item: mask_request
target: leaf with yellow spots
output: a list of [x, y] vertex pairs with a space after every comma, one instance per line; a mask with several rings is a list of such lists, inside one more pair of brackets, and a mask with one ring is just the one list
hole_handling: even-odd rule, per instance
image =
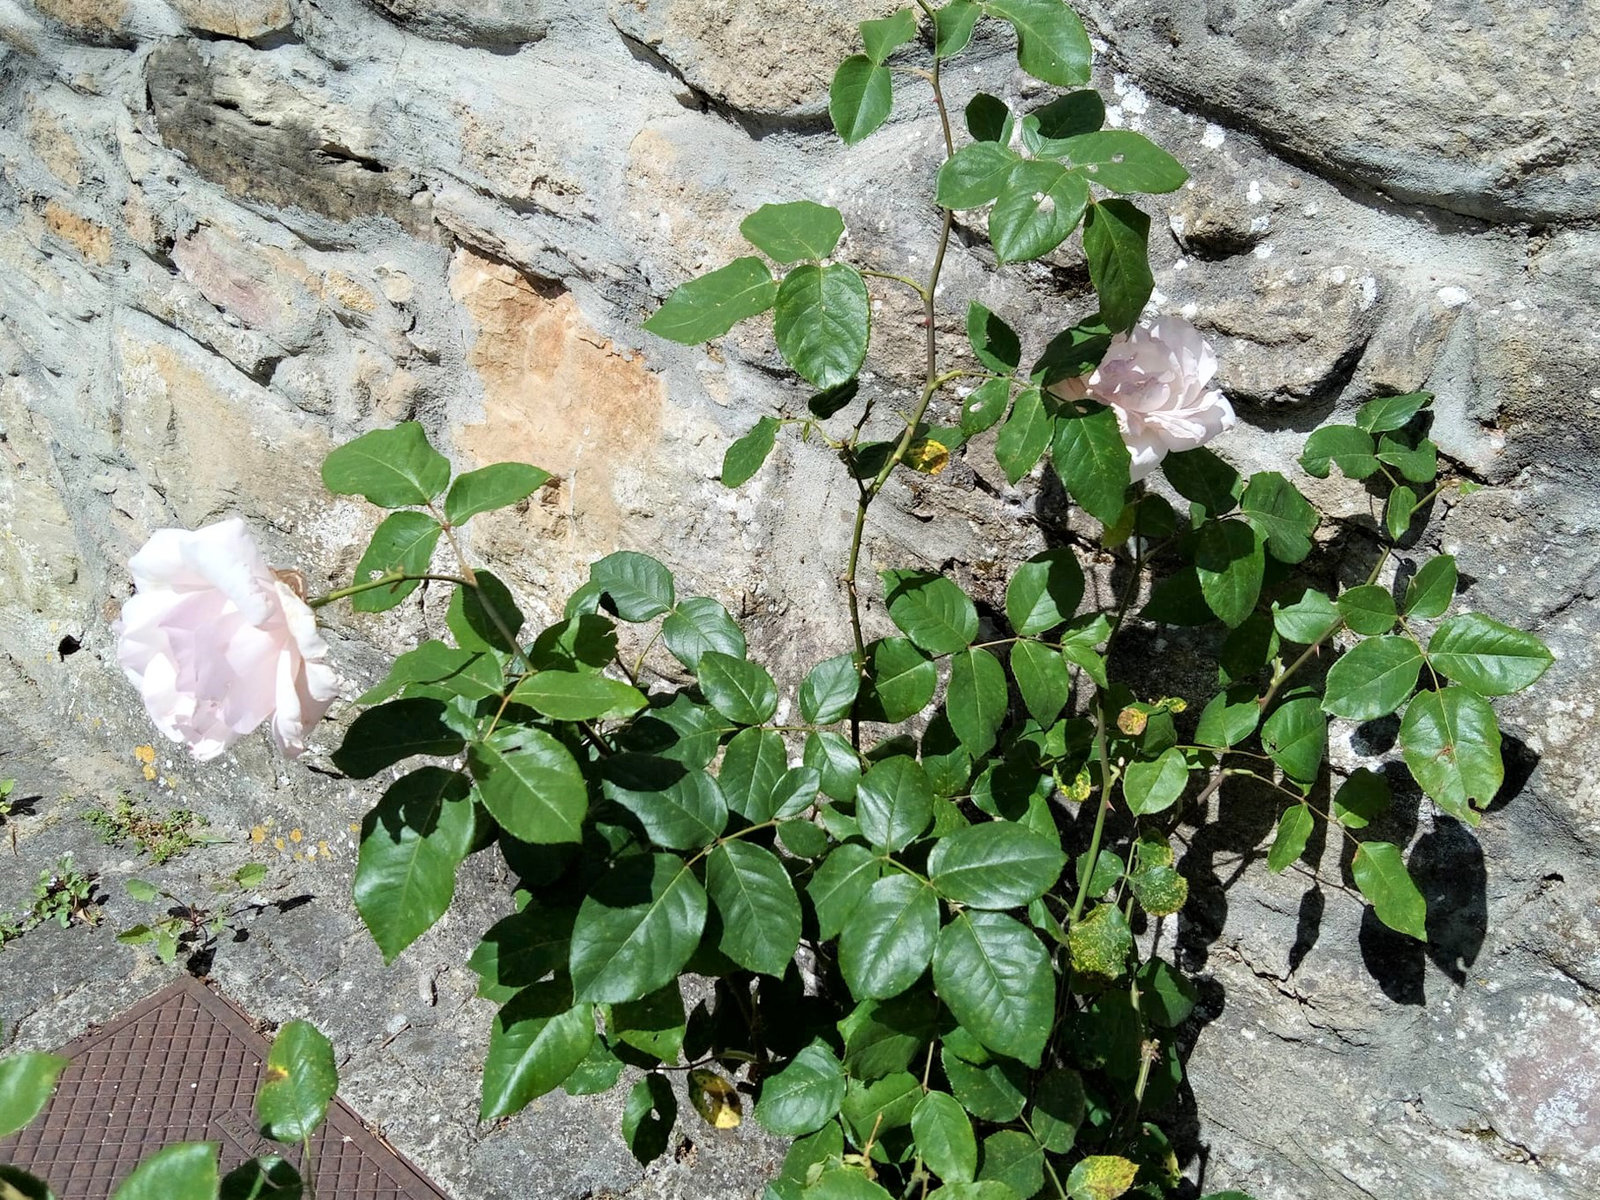
[[688, 1089], [691, 1102], [698, 1113], [712, 1126], [719, 1129], [737, 1128], [742, 1122], [742, 1106], [740, 1097], [731, 1083], [711, 1070], [695, 1069], [688, 1074]]
[[903, 461], [914, 470], [929, 475], [937, 475], [947, 468], [950, 458], [950, 451], [945, 445], [931, 438], [915, 440], [908, 448]]
[[1134, 1182], [1138, 1169], [1135, 1163], [1119, 1156], [1097, 1155], [1088, 1157], [1075, 1166], [1067, 1180], [1067, 1190], [1072, 1200], [1116, 1200], [1127, 1192]]

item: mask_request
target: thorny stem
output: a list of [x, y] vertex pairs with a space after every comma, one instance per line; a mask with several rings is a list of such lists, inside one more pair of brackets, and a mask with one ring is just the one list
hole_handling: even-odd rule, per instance
[[[932, 266], [926, 286], [911, 283], [922, 296], [925, 328], [925, 380], [918, 404], [891, 454], [870, 485], [860, 487], [844, 578], [854, 646], [853, 660], [859, 673], [865, 675], [866, 649], [861, 619], [857, 573], [868, 510], [894, 468], [902, 462], [914, 441], [933, 396], [947, 379], [955, 376], [940, 377], [937, 370], [937, 341], [935, 297], [953, 227], [953, 212], [945, 210]], [[929, 79], [940, 120], [947, 158], [954, 156], [953, 138], [942, 90], [939, 61], [936, 57]], [[851, 711], [851, 745], [860, 749], [860, 718]], [[931, 21], [934, 13], [923, 0], [916, 1]]]

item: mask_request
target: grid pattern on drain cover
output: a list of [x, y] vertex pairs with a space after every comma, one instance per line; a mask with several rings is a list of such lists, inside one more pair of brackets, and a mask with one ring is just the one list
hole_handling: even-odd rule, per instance
[[[105, 1200], [142, 1158], [175, 1141], [219, 1141], [223, 1172], [260, 1153], [277, 1152], [297, 1162], [298, 1151], [270, 1143], [254, 1130], [253, 1103], [268, 1045], [228, 1003], [188, 976], [61, 1050], [71, 1060], [45, 1113], [25, 1130], [0, 1142], [0, 1162], [12, 1163], [46, 1180], [61, 1200]], [[444, 1200], [443, 1194], [370, 1133], [338, 1099], [314, 1142], [318, 1194], [345, 1200]]]

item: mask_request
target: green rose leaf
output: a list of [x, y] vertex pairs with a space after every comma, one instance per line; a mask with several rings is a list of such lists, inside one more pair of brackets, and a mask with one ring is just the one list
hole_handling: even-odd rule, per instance
[[1112, 331], [1124, 331], [1134, 327], [1155, 286], [1148, 262], [1149, 217], [1130, 203], [1119, 199], [1108, 199], [1089, 205], [1082, 235], [1092, 281], [1099, 297], [1101, 318]]
[[468, 765], [475, 781], [475, 793], [505, 832], [520, 840], [540, 844], [580, 842], [583, 822], [588, 810], [588, 794], [584, 777], [570, 751], [549, 733], [530, 727], [500, 726], [487, 738], [468, 747]]
[[[529, 663], [537, 670], [598, 670], [610, 663], [617, 655], [617, 636], [615, 624], [605, 617], [595, 614], [585, 614], [569, 618], [542, 631], [528, 650]], [[496, 694], [498, 686], [486, 694]]]
[[1506, 695], [1528, 688], [1545, 672], [1554, 660], [1548, 648], [1534, 635], [1508, 626], [1479, 613], [1467, 613], [1446, 620], [1435, 632], [1428, 644], [1428, 658], [1434, 668], [1456, 683], [1463, 685], [1482, 696]]
[[974, 604], [955, 583], [940, 574], [911, 570], [887, 570], [880, 573], [890, 617], [914, 644], [930, 654], [947, 654], [968, 647], [978, 633], [978, 617]]
[[1359, 845], [1352, 864], [1352, 872], [1358, 888], [1364, 897], [1372, 903], [1377, 916], [1388, 927], [1422, 941], [1427, 941], [1426, 926], [1427, 908], [1425, 899], [1413, 881], [1405, 865], [1399, 847], [1387, 842], [1364, 842]]
[[1432, 400], [1432, 393], [1418, 392], [1402, 395], [1376, 398], [1363, 404], [1357, 412], [1356, 426], [1372, 435], [1400, 429], [1409, 423], [1416, 414]]
[[1007, 589], [1006, 612], [1013, 629], [1023, 636], [1042, 634], [1068, 621], [1075, 615], [1084, 592], [1084, 576], [1074, 554], [1069, 549], [1054, 549], [1041, 552], [1020, 565], [1014, 573]]
[[930, 1090], [917, 1104], [911, 1119], [913, 1137], [924, 1162], [934, 1174], [945, 1181], [955, 1183], [973, 1181], [977, 1167], [977, 1145], [970, 1118], [961, 1104], [950, 1094]]
[[1186, 1020], [1197, 1004], [1199, 995], [1194, 984], [1166, 960], [1155, 958], [1142, 965], [1137, 974], [1141, 992], [1140, 1011], [1156, 1027], [1171, 1029], [1179, 1027]]
[[1050, 1032], [1056, 1000], [1055, 975], [1048, 955], [1034, 932], [1003, 913], [970, 910], [959, 913], [939, 934], [933, 957], [934, 982], [942, 999], [960, 1024], [990, 1049], [1037, 1067]]
[[675, 604], [675, 590], [671, 572], [659, 561], [648, 555], [633, 551], [618, 551], [599, 560], [590, 566], [590, 580], [609, 596], [617, 614], [623, 620], [636, 623], [650, 620], [670, 610]]
[[776, 710], [778, 698], [776, 685], [768, 671], [758, 664], [717, 651], [708, 651], [701, 655], [698, 667], [699, 682], [706, 699], [717, 712], [739, 725], [759, 725], [770, 719]]
[[779, 350], [786, 362], [807, 381], [820, 388], [833, 388], [856, 376], [864, 360], [869, 337], [870, 315], [868, 293], [858, 270], [840, 262], [824, 267], [807, 263], [791, 271], [780, 286], [776, 301], [774, 331]]
[[846, 920], [839, 937], [839, 964], [852, 994], [859, 999], [885, 999], [905, 991], [923, 974], [932, 955], [939, 924], [939, 901], [932, 889], [907, 875], [896, 873], [873, 883], [864, 899]]
[[1308, 646], [1320, 642], [1342, 619], [1339, 606], [1322, 592], [1307, 588], [1301, 599], [1290, 605], [1273, 604], [1274, 628], [1285, 640]]
[[[354, 572], [354, 583], [363, 583], [394, 572], [416, 575], [426, 573], [442, 531], [437, 521], [426, 513], [403, 511], [390, 514], [380, 523]], [[364, 612], [383, 612], [399, 604], [419, 586], [419, 579], [405, 579], [387, 586], [355, 594], [350, 598], [353, 610]]]
[[512, 702], [527, 705], [544, 716], [558, 721], [582, 721], [625, 718], [646, 707], [646, 698], [634, 687], [592, 671], [542, 670], [521, 679], [511, 693]]
[[802, 718], [809, 724], [829, 724], [846, 718], [855, 703], [860, 687], [860, 674], [849, 653], [823, 661], [813, 668], [802, 683], [799, 696]]
[[1410, 486], [1402, 485], [1393, 489], [1388, 498], [1385, 510], [1385, 526], [1392, 539], [1398, 541], [1404, 538], [1408, 532], [1418, 507], [1418, 496]]
[[999, 432], [994, 451], [996, 461], [1002, 468], [1009, 483], [1014, 485], [1029, 473], [1050, 446], [1053, 430], [1052, 419], [1038, 388], [1027, 388], [1018, 394], [1010, 416]]
[[766, 264], [755, 256], [746, 256], [680, 286], [644, 324], [646, 330], [681, 344], [694, 345], [725, 335], [740, 321], [757, 315], [772, 307], [778, 295], [778, 286]]
[[266, 1074], [256, 1096], [255, 1108], [259, 1130], [273, 1141], [297, 1142], [310, 1137], [325, 1119], [327, 1108], [338, 1087], [338, 1076], [331, 1044], [315, 1025], [303, 1020], [293, 1020], [283, 1025], [277, 1033], [265, 1063]]
[[1011, 383], [1010, 379], [990, 379], [979, 385], [964, 400], [960, 420], [961, 431], [970, 438], [994, 426], [1005, 414], [1010, 397]]
[[1279, 874], [1302, 855], [1314, 826], [1314, 818], [1311, 810], [1305, 803], [1290, 806], [1280, 817], [1273, 843], [1268, 852], [1267, 862], [1269, 870]]
[[1195, 733], [1196, 742], [1204, 746], [1230, 747], [1238, 744], [1254, 732], [1260, 720], [1260, 710], [1254, 685], [1233, 686], [1215, 696], [1203, 709]]
[[964, 748], [976, 758], [987, 754], [995, 744], [1008, 705], [1008, 689], [1004, 669], [994, 655], [983, 649], [965, 649], [953, 655], [946, 705], [948, 718]]
[[1432, 440], [1422, 439], [1414, 448], [1395, 436], [1386, 434], [1379, 439], [1377, 456], [1380, 461], [1398, 469], [1403, 477], [1410, 482], [1424, 484], [1432, 482], [1438, 474], [1438, 448]]
[[444, 723], [445, 704], [434, 698], [416, 698], [389, 702], [361, 713], [347, 730], [343, 744], [332, 756], [333, 764], [345, 774], [356, 779], [370, 778], [385, 768], [415, 755], [450, 757], [460, 752], [464, 745], [463, 738]]
[[476, 573], [476, 586], [458, 586], [451, 598], [446, 615], [446, 625], [462, 649], [476, 651], [494, 650], [506, 654], [515, 653], [517, 636], [525, 619], [506, 585], [489, 571], [479, 569]]
[[1178, 161], [1141, 134], [1127, 130], [1114, 129], [1068, 137], [1062, 148], [1076, 170], [1082, 171], [1088, 179], [1111, 191], [1122, 193], [1165, 193], [1177, 190], [1189, 179], [1188, 173]]
[[861, 22], [860, 29], [867, 56], [875, 63], [883, 63], [893, 52], [916, 36], [916, 19], [912, 8], [903, 8], [886, 18]]
[[[1065, 706], [1070, 696], [1070, 673], [1062, 654], [1037, 642], [1024, 640], [1013, 644], [1010, 656], [1010, 665], [1029, 715], [1042, 726], [1049, 727]], [[1082, 652], [1080, 648], [1074, 651], [1077, 658], [1085, 654], [1097, 659], [1092, 651]]]
[[1405, 710], [1399, 735], [1404, 761], [1425, 793], [1448, 814], [1475, 826], [1480, 818], [1475, 808], [1488, 806], [1504, 782], [1501, 737], [1494, 713], [1487, 701], [1465, 687], [1453, 686], [1415, 696]]
[[932, 700], [937, 684], [937, 668], [910, 640], [903, 638], [885, 638], [868, 646], [868, 668], [857, 710], [862, 719], [895, 723], [905, 720], [919, 712]]
[[52, 1095], [58, 1078], [70, 1060], [57, 1055], [35, 1052], [25, 1052], [0, 1058], [0, 1138], [8, 1137], [27, 1126], [42, 1111]]
[[1314, 782], [1320, 769], [1326, 747], [1327, 723], [1316, 696], [1298, 696], [1279, 705], [1262, 726], [1262, 742], [1269, 755], [1284, 772], [1297, 782], [1308, 785]]
[[1122, 511], [1130, 476], [1131, 456], [1121, 434], [1112, 409], [1096, 407], [1093, 411], [1083, 412], [1067, 409], [1058, 413], [1054, 425], [1051, 453], [1054, 469], [1074, 501], [1104, 524], [1113, 524]]
[[771, 802], [774, 791], [788, 769], [787, 751], [781, 735], [772, 730], [752, 727], [741, 730], [727, 744], [718, 778], [720, 789], [730, 807], [754, 823], [770, 819], [773, 810]]
[[450, 462], [430, 445], [421, 424], [409, 420], [390, 428], [371, 431], [332, 451], [324, 460], [321, 470], [324, 485], [334, 494], [361, 495], [379, 507], [394, 508], [425, 505], [437, 496], [450, 482]]
[[918, 1078], [903, 1070], [869, 1084], [854, 1078], [849, 1080], [841, 1114], [857, 1145], [866, 1145], [876, 1132], [878, 1137], [907, 1127], [922, 1093]]
[[1367, 636], [1387, 633], [1395, 623], [1396, 609], [1389, 591], [1380, 585], [1362, 585], [1343, 592], [1338, 599], [1339, 613], [1354, 632]]
[[1416, 619], [1429, 620], [1442, 617], [1453, 601], [1458, 581], [1457, 563], [1452, 555], [1440, 555], [1431, 559], [1420, 568], [1407, 584], [1403, 609], [1406, 616]]
[[1201, 528], [1195, 547], [1195, 563], [1202, 595], [1213, 613], [1230, 627], [1239, 625], [1253, 612], [1259, 595], [1265, 568], [1263, 545], [1250, 525], [1237, 519], [1208, 522]]
[[1366, 721], [1386, 716], [1398, 709], [1415, 689], [1424, 659], [1420, 647], [1408, 637], [1382, 636], [1365, 640], [1343, 655], [1328, 671], [1323, 709], [1331, 714], [1353, 720]]
[[213, 1142], [181, 1143], [159, 1150], [143, 1160], [112, 1194], [112, 1200], [216, 1200], [220, 1186], [218, 1162], [219, 1143]]
[[998, 96], [978, 91], [964, 108], [964, 121], [971, 136], [978, 141], [996, 142], [1009, 146], [1014, 122], [1010, 109]]
[[1332, 804], [1332, 816], [1347, 828], [1356, 829], [1365, 827], [1387, 810], [1391, 801], [1391, 792], [1387, 779], [1382, 775], [1365, 768], [1359, 768], [1348, 777], [1335, 794]]
[[975, 23], [982, 14], [981, 8], [970, 0], [950, 0], [945, 5], [935, 11], [935, 57], [942, 59], [952, 57], [966, 48], [970, 41]]
[[754, 1112], [755, 1120], [771, 1132], [783, 1136], [796, 1136], [816, 1131], [837, 1115], [845, 1098], [847, 1085], [842, 1066], [824, 1041], [817, 1039], [804, 1048], [779, 1072], [763, 1081]]
[[801, 932], [801, 911], [794, 887], [780, 860], [771, 852], [749, 842], [736, 840], [722, 843], [708, 856], [706, 889], [722, 917], [723, 934], [718, 948], [746, 970], [782, 977], [794, 955]]
[[1090, 198], [1088, 186], [1082, 177], [1053, 162], [1038, 160], [1018, 161], [1007, 175], [990, 216], [989, 236], [997, 258], [1001, 263], [1032, 260], [1047, 254], [1068, 237], [1082, 219]]
[[451, 486], [445, 501], [445, 517], [454, 526], [459, 526], [475, 515], [515, 505], [538, 491], [551, 477], [551, 473], [524, 463], [506, 462], [494, 464], [460, 475]]
[[862, 833], [873, 846], [888, 851], [900, 850], [923, 832], [932, 819], [933, 792], [923, 768], [911, 757], [897, 755], [873, 764], [862, 777], [856, 794], [857, 814]]
[[758, 472], [772, 451], [780, 424], [774, 417], [762, 416], [749, 432], [734, 441], [725, 452], [721, 475], [723, 485], [732, 488], [741, 486]]
[[1029, 1133], [1016, 1130], [1002, 1130], [985, 1137], [983, 1144], [980, 1181], [1001, 1184], [1017, 1197], [1036, 1196], [1044, 1186], [1044, 1150]]
[[1183, 497], [1204, 507], [1210, 516], [1221, 516], [1232, 510], [1239, 502], [1244, 490], [1243, 480], [1232, 466], [1207, 448], [1197, 448], [1168, 454], [1161, 461], [1160, 466], [1169, 483]]
[[519, 990], [538, 982], [555, 971], [564, 971], [570, 955], [570, 937], [576, 915], [576, 908], [536, 908], [530, 907], [502, 919], [491, 926], [466, 963], [479, 977], [478, 995], [503, 1003]]
[[850, 146], [858, 143], [880, 127], [889, 115], [893, 104], [892, 79], [889, 69], [864, 55], [854, 55], [845, 59], [837, 69], [830, 86], [829, 111], [833, 124], [840, 137]]
[[632, 813], [657, 845], [678, 850], [698, 849], [713, 842], [725, 828], [729, 809], [717, 782], [703, 771], [690, 769], [675, 760], [645, 754], [627, 753], [612, 755], [601, 764], [604, 795]]
[[[972, 209], [994, 201], [999, 197], [1014, 169], [1022, 160], [1008, 146], [991, 139], [977, 141], [958, 150], [939, 170], [936, 182], [936, 200], [942, 207], [950, 209]], [[1010, 114], [1001, 104], [998, 119], [1005, 120]], [[969, 105], [969, 124], [972, 115]]]
[[1320, 521], [1317, 511], [1281, 473], [1269, 471], [1253, 475], [1239, 500], [1244, 517], [1266, 542], [1268, 551], [1282, 563], [1300, 563], [1311, 551], [1311, 536]]
[[667, 1077], [658, 1073], [650, 1073], [639, 1079], [631, 1089], [625, 1102], [620, 1125], [623, 1138], [634, 1158], [641, 1164], [648, 1164], [666, 1153], [678, 1111], [676, 1096]]
[[520, 1111], [531, 1101], [558, 1088], [587, 1057], [596, 1039], [593, 1005], [572, 1002], [570, 985], [563, 980], [535, 984], [517, 993], [498, 1013], [491, 1027], [488, 1052], [484, 1063], [479, 1120], [488, 1121]]
[[953, 1093], [965, 1109], [978, 1119], [1004, 1123], [1015, 1120], [1026, 1104], [1027, 1070], [1022, 1064], [1011, 1059], [1003, 1059], [989, 1064], [987, 1055], [969, 1033], [966, 1039], [971, 1040], [984, 1062], [976, 1064], [970, 1063], [952, 1053], [948, 1034], [941, 1050], [941, 1061]]
[[684, 599], [666, 616], [661, 629], [663, 641], [670, 652], [692, 671], [697, 671], [703, 654], [713, 651], [743, 659], [747, 648], [744, 635], [730, 613], [717, 601], [709, 597], [698, 596]]
[[835, 847], [807, 884], [807, 892], [817, 916], [819, 935], [826, 940], [837, 937], [844, 924], [881, 876], [881, 862], [871, 851], [858, 844], [846, 843]]
[[1330, 425], [1315, 430], [1308, 438], [1300, 458], [1301, 467], [1316, 478], [1328, 478], [1331, 464], [1336, 465], [1343, 474], [1352, 479], [1365, 479], [1377, 472], [1380, 465], [1376, 457], [1374, 441], [1371, 434], [1354, 426]]
[[1188, 783], [1189, 768], [1182, 752], [1175, 747], [1165, 750], [1155, 761], [1131, 761], [1125, 769], [1123, 785], [1124, 795], [1130, 811], [1136, 815], [1152, 815], [1169, 809], [1182, 795]]
[[1079, 87], [1089, 82], [1092, 49], [1081, 19], [1071, 8], [1057, 0], [984, 0], [985, 11], [1011, 22], [1018, 36], [1018, 61], [1023, 70], [1043, 82], [1063, 87]]
[[388, 963], [439, 920], [453, 900], [455, 871], [471, 851], [477, 824], [468, 779], [461, 773], [427, 766], [396, 781], [364, 819], [353, 890], [356, 907]]
[[853, 802], [862, 772], [859, 757], [846, 738], [837, 733], [829, 731], [815, 731], [807, 735], [803, 753], [802, 763], [817, 773], [824, 794], [836, 801]]
[[843, 218], [837, 209], [805, 200], [786, 203], [764, 205], [741, 222], [740, 230], [745, 238], [781, 265], [804, 260], [820, 260], [832, 254], [844, 232]]
[[706, 919], [707, 896], [690, 868], [676, 855], [658, 854], [623, 857], [591, 886], [581, 905], [572, 932], [569, 968], [576, 1000], [620, 1003], [637, 999], [673, 981], [699, 943]]
[[969, 342], [975, 355], [986, 367], [1000, 374], [1008, 374], [1020, 365], [1021, 345], [1017, 333], [1002, 319], [978, 302], [972, 301], [969, 306], [966, 325]]
[[1044, 894], [1059, 880], [1066, 858], [1054, 842], [1018, 824], [1003, 820], [986, 822], [960, 829], [939, 840], [929, 858], [928, 871], [932, 885], [945, 899], [975, 908], [996, 910], [1023, 907]]

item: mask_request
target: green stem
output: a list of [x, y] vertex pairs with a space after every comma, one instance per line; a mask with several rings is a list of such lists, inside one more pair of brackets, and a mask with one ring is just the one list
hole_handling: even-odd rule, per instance
[[1101, 799], [1092, 833], [1087, 858], [1088, 869], [1080, 872], [1079, 885], [1068, 923], [1075, 923], [1080, 917], [1087, 898], [1089, 883], [1093, 874], [1103, 836], [1105, 821], [1111, 807], [1111, 773], [1109, 765], [1104, 713], [1097, 708], [1095, 720], [1095, 749], [1100, 761], [1101, 779]]
[[447, 582], [465, 586], [476, 586], [475, 582], [461, 576], [428, 573], [414, 574], [401, 571], [393, 571], [368, 581], [332, 591], [311, 599], [305, 603], [314, 610], [337, 601], [371, 590], [410, 580]]

